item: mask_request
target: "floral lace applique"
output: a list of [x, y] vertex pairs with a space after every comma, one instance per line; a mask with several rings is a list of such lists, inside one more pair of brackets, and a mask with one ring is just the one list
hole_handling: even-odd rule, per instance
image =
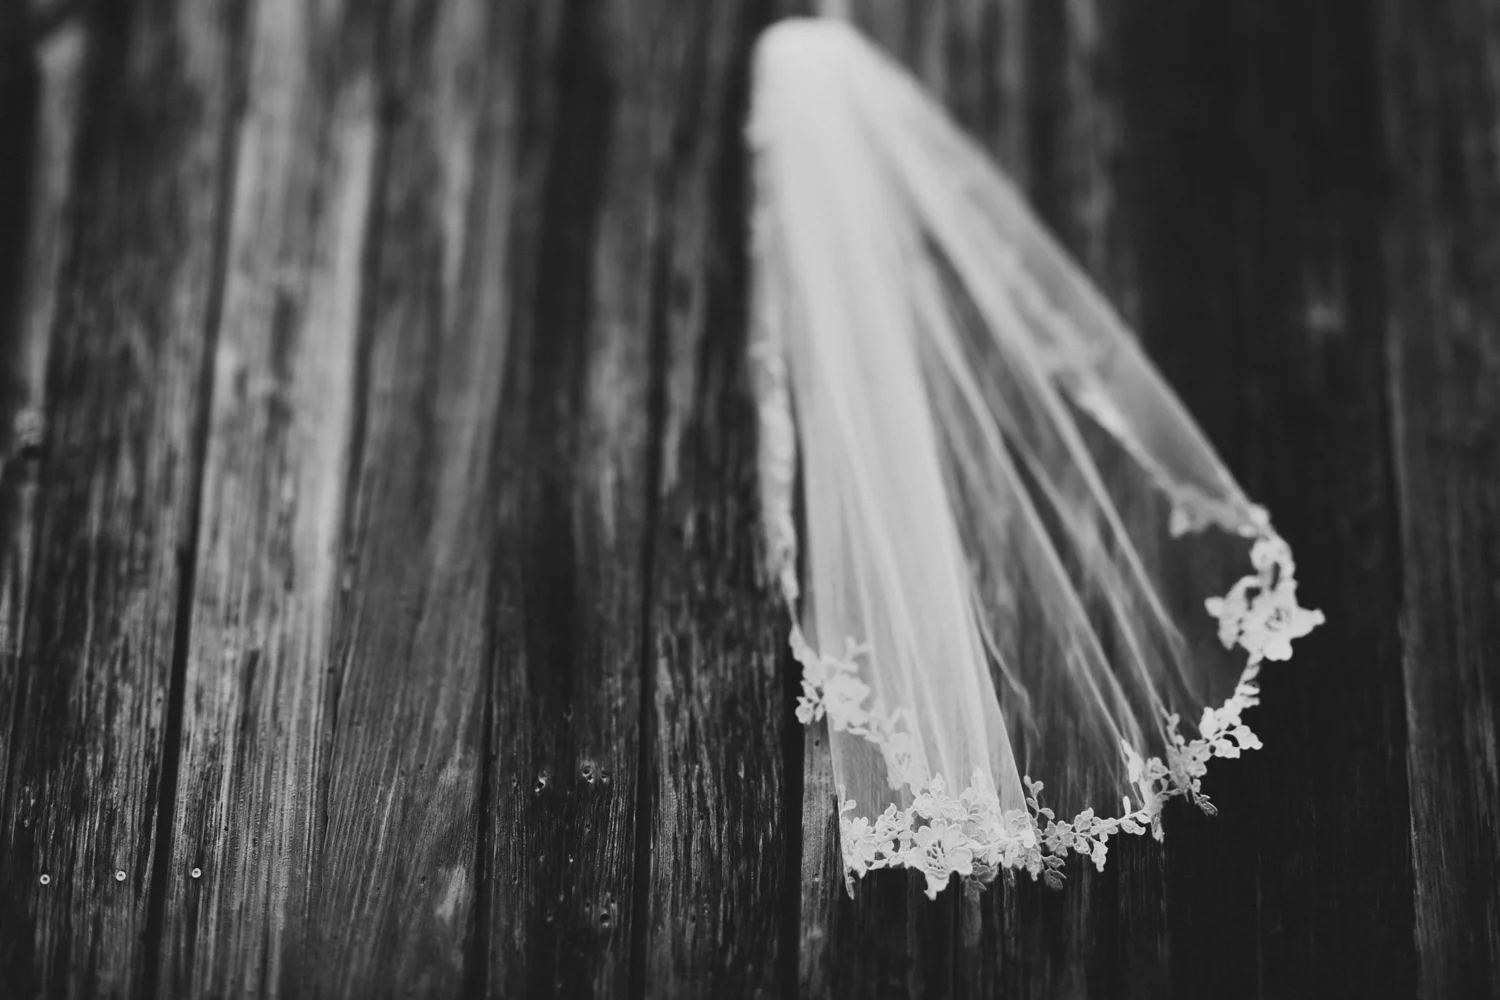
[[843, 658], [815, 651], [807, 642], [800, 629], [794, 626], [790, 642], [794, 657], [802, 666], [802, 691], [795, 716], [806, 725], [828, 718], [831, 729], [865, 736], [869, 733], [870, 714], [862, 706], [872, 689], [859, 678], [857, 657], [869, 655], [869, 648], [849, 638]]
[[1119, 832], [1141, 834], [1147, 822], [1143, 809], [1128, 810], [1122, 817], [1102, 818], [1089, 808], [1070, 821], [1058, 821], [1051, 809], [1039, 804], [1043, 783], [1025, 779], [1027, 810], [1002, 811], [996, 794], [982, 769], [975, 769], [970, 786], [957, 797], [948, 793], [942, 776], [934, 776], [917, 789], [913, 804], [904, 810], [893, 804], [874, 820], [847, 815], [857, 807], [852, 799], [841, 805], [841, 833], [847, 875], [862, 877], [867, 871], [904, 866], [924, 873], [927, 897], [935, 898], [954, 874], [988, 883], [1002, 870], [1022, 870], [1058, 889], [1063, 883], [1062, 865], [1070, 852], [1086, 856], [1102, 871], [1107, 854], [1109, 838]]
[[1289, 546], [1277, 535], [1268, 531], [1258, 537], [1252, 548], [1251, 561], [1257, 573], [1241, 578], [1224, 597], [1209, 598], [1205, 603], [1208, 612], [1219, 620], [1219, 638], [1227, 649], [1237, 644], [1248, 652], [1252, 665], [1264, 659], [1283, 661], [1291, 659], [1291, 641], [1306, 635], [1325, 620], [1321, 612], [1300, 608], [1296, 596], [1295, 567]]
[[888, 782], [893, 791], [905, 787], [920, 787], [928, 781], [930, 774], [921, 744], [909, 731], [897, 731], [892, 725], [883, 738], [875, 740], [881, 747], [887, 768]]
[[927, 780], [929, 772], [921, 743], [911, 731], [903, 710], [885, 714], [864, 706], [872, 689], [859, 678], [858, 657], [869, 657], [869, 647], [848, 637], [842, 658], [819, 653], [810, 646], [799, 628], [794, 626], [790, 641], [794, 656], [803, 667], [802, 692], [798, 699], [796, 717], [806, 725], [827, 718], [831, 730], [861, 736], [880, 747], [886, 764], [888, 782], [893, 790], [918, 786]]

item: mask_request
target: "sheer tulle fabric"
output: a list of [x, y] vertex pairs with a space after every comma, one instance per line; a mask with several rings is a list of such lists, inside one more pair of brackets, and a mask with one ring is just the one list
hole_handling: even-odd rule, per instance
[[1260, 746], [1240, 715], [1257, 701], [1256, 675], [1263, 659], [1281, 659], [1322, 617], [1297, 606], [1293, 560], [1262, 509], [1248, 500], [1106, 301], [1040, 226], [1013, 185], [901, 68], [840, 21], [792, 20], [771, 28], [756, 49], [750, 139], [755, 167], [753, 346], [760, 409], [762, 498], [770, 563], [793, 616], [791, 647], [803, 667], [802, 722], [827, 722], [840, 797], [844, 860], [851, 876], [887, 866], [919, 869], [934, 896], [954, 874], [986, 880], [1007, 867], [1059, 883], [1067, 855], [1081, 852], [1102, 869], [1111, 836], [1160, 830], [1162, 799], [1184, 794], [1211, 811], [1200, 782], [1208, 761]]

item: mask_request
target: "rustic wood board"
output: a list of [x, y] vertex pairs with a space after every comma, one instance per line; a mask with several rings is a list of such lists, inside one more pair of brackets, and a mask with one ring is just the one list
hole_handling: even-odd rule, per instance
[[223, 320], [213, 336], [201, 521], [194, 551], [180, 753], [162, 964], [167, 993], [186, 995], [241, 993], [276, 995], [303, 976], [312, 956], [308, 917], [314, 897], [313, 862], [326, 827], [327, 730], [334, 724], [337, 672], [331, 653], [341, 578], [346, 497], [357, 427], [356, 385], [365, 324], [364, 291], [388, 139], [381, 121], [379, 22], [354, 6], [334, 4], [318, 12], [293, 0], [274, 0], [247, 6], [236, 34], [242, 41], [230, 63], [242, 76], [245, 97], [233, 139], [234, 167], [227, 184]]
[[1391, 165], [1391, 207], [1382, 230], [1390, 402], [1400, 510], [1402, 590], [1401, 629], [1408, 744], [1406, 762], [1412, 792], [1411, 835], [1421, 995], [1429, 997], [1500, 994], [1500, 776], [1496, 748], [1500, 725], [1500, 372], [1500, 140], [1500, 8], [1493, 3], [1445, 2], [1417, 11], [1390, 2], [1381, 6], [1380, 64], [1386, 104], [1385, 154]]
[[690, 3], [670, 5], [659, 35], [681, 54], [671, 89], [681, 97], [664, 182], [672, 207], [670, 227], [653, 275], [661, 386], [659, 491], [653, 510], [647, 677], [650, 827], [650, 910], [642, 988], [650, 996], [777, 996], [789, 985], [783, 954], [796, 946], [790, 919], [798, 899], [787, 752], [795, 727], [786, 686], [786, 618], [765, 579], [758, 529], [755, 420], [746, 365], [749, 178], [743, 145], [750, 43], [770, 14], [766, 3], [743, 2], [715, 7]]
[[1123, 25], [1125, 128], [1140, 156], [1130, 229], [1140, 234], [1143, 297], [1140, 324], [1166, 371], [1252, 495], [1264, 502], [1296, 552], [1303, 596], [1329, 618], [1288, 664], [1266, 672], [1255, 725], [1267, 746], [1212, 778], [1219, 818], [1184, 817], [1166, 846], [1173, 989], [1184, 995], [1400, 995], [1414, 989], [1414, 962], [1397, 616], [1400, 566], [1387, 414], [1376, 224], [1380, 180], [1374, 25], [1367, 5], [1352, 3], [1291, 7], [1236, 2], [1211, 9], [1183, 3], [1164, 10], [1133, 4]]
[[673, 125], [663, 52], [654, 44], [655, 5], [568, 0], [526, 5], [508, 52], [519, 77], [519, 132], [515, 232], [511, 247], [512, 337], [501, 406], [496, 658], [490, 695], [492, 761], [482, 863], [489, 874], [482, 931], [485, 988], [495, 996], [625, 995], [631, 987], [636, 937], [647, 912], [638, 842], [642, 832], [642, 671], [647, 615], [648, 495], [654, 445], [650, 408], [654, 285], [652, 271], [669, 213], [656, 178]]
[[336, 715], [325, 728], [330, 742], [324, 796], [327, 823], [311, 876], [317, 886], [309, 931], [318, 944], [312, 979], [320, 995], [372, 996], [397, 983], [421, 995], [457, 995], [466, 984], [473, 948], [474, 907], [479, 890], [477, 847], [491, 635], [491, 594], [497, 527], [495, 431], [508, 335], [506, 273], [516, 127], [513, 79], [489, 54], [511, 24], [484, 0], [431, 5], [402, 1], [390, 10], [388, 56], [382, 72], [387, 148], [367, 294], [368, 331], [358, 374], [358, 449], [346, 499], [340, 608], [335, 627]]
[[[67, 182], [72, 209], [64, 223], [49, 337], [30, 574], [21, 619], [11, 745], [0, 850], [0, 992], [15, 996], [124, 994], [138, 989], [148, 964], [151, 901], [162, 834], [161, 792], [165, 761], [175, 753], [168, 710], [183, 583], [180, 554], [193, 532], [205, 333], [213, 326], [220, 283], [213, 249], [223, 220], [219, 194], [230, 114], [229, 40], [223, 3], [154, 3], [94, 7], [84, 29], [88, 40]], [[48, 94], [39, 106], [55, 110], [59, 100]]]
[[[169, 902], [165, 964], [176, 992], [256, 991], [296, 995], [309, 982], [322, 994], [364, 996], [397, 981], [423, 991], [454, 992], [465, 983], [478, 882], [476, 856], [496, 499], [492, 453], [506, 342], [504, 274], [513, 123], [502, 75], [485, 68], [496, 29], [480, 3], [450, 3], [438, 11], [403, 1], [369, 12], [351, 8], [316, 24], [300, 21], [296, 6], [261, 5], [246, 37], [255, 94], [241, 135], [228, 295], [235, 312], [219, 339], [190, 680], [195, 694], [186, 720], [175, 873]], [[303, 166], [295, 156], [309, 145], [323, 156]]]
[[0, 397], [0, 520], [5, 527], [0, 558], [0, 782], [6, 773], [11, 741], [18, 655], [22, 647], [25, 605], [31, 569], [47, 359], [56, 307], [63, 238], [68, 231], [74, 140], [76, 136], [84, 50], [84, 32], [76, 26], [58, 32], [38, 46], [28, 43], [20, 8], [14, 7], [0, 32], [0, 49], [0, 135], [6, 135], [15, 154], [0, 160], [0, 233], [5, 233], [0, 251], [0, 321], [5, 352]]

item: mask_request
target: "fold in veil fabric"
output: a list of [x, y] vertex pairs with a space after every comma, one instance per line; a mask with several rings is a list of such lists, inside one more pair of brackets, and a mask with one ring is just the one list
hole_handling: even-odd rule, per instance
[[1006, 868], [1059, 885], [1067, 855], [1083, 854], [1102, 870], [1111, 836], [1160, 831], [1162, 801], [1181, 794], [1212, 813], [1200, 783], [1209, 760], [1261, 746], [1241, 715], [1257, 702], [1260, 663], [1290, 658], [1290, 643], [1323, 620], [1297, 604], [1293, 557], [1262, 509], [1248, 500], [1110, 306], [1039, 224], [1014, 186], [904, 70], [839, 20], [790, 20], [771, 27], [756, 46], [750, 131], [755, 187], [752, 354], [761, 424], [760, 478], [769, 566], [792, 612], [791, 648], [804, 669], [797, 718], [829, 727], [847, 874], [904, 866], [924, 872], [931, 897], [955, 874], [987, 881]]

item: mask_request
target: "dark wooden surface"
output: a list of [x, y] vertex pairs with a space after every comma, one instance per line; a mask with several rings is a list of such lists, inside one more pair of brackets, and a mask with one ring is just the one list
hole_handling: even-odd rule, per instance
[[1028, 882], [925, 900], [918, 879], [884, 872], [843, 893], [824, 734], [794, 725], [784, 621], [757, 564], [753, 417], [744, 374], [748, 173], [741, 141], [750, 43], [791, 0], [104, 0], [71, 8], [9, 2], [0, 23], [0, 996], [621, 996], [1500, 997], [1500, 6], [1493, 1], [860, 0], [854, 18], [921, 75], [1024, 184], [1038, 209], [1122, 308], [1231, 466], [1297, 549], [1304, 595], [1330, 617], [1289, 666], [1269, 671], [1255, 722], [1267, 748], [1212, 775], [1219, 819], [1170, 809], [1166, 845], [1132, 841], [1054, 894]]

